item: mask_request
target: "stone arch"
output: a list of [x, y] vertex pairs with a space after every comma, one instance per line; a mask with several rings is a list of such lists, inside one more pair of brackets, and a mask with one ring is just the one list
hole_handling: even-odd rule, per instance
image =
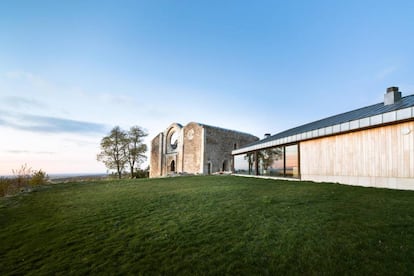
[[182, 127], [180, 124], [174, 123], [166, 130], [165, 135], [165, 142], [166, 152], [168, 153], [175, 152], [178, 150], [181, 138]]

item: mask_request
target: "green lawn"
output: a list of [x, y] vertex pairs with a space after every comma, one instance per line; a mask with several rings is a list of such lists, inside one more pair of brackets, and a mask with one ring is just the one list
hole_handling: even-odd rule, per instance
[[209, 176], [205, 177], [181, 177], [161, 179], [109, 181], [61, 184], [41, 188], [34, 192], [0, 200], [0, 275], [23, 274], [42, 275], [49, 274], [105, 274], [110, 275], [141, 274], [232, 274], [236, 275], [273, 274], [410, 274], [414, 272], [414, 192], [355, 187], [332, 184], [318, 184], [306, 182], [293, 182], [225, 176]]

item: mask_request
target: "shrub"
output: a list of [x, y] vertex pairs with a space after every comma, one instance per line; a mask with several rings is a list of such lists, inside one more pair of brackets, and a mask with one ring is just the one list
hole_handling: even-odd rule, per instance
[[41, 170], [37, 170], [39, 171], [32, 171], [31, 177], [29, 181], [29, 184], [32, 186], [42, 185], [47, 183], [48, 179], [49, 179], [47, 174], [43, 171]]
[[134, 173], [134, 178], [148, 178], [149, 176], [149, 171], [147, 170], [137, 169]]
[[7, 195], [12, 195], [20, 192], [29, 191], [31, 186], [36, 186], [46, 184], [48, 180], [48, 175], [44, 171], [40, 170], [33, 170], [25, 164], [18, 169], [12, 171], [14, 176], [10, 178], [0, 177], [0, 197], [3, 197]]
[[5, 196], [9, 193], [9, 190], [12, 184], [12, 179], [3, 177], [0, 177], [0, 197], [4, 197]]
[[31, 175], [32, 169], [25, 164], [21, 166], [20, 169], [14, 170], [12, 170], [14, 177], [14, 181], [17, 188], [22, 188], [27, 187], [28, 184], [31, 177]]

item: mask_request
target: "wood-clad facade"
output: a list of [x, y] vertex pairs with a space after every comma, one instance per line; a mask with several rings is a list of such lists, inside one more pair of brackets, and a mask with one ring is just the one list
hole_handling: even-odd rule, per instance
[[301, 180], [307, 180], [333, 182], [355, 185], [381, 187], [403, 189], [414, 189], [414, 121], [401, 123], [353, 132], [300, 142], [300, 155]]
[[352, 185], [414, 190], [414, 95], [402, 97], [397, 87], [389, 87], [384, 97], [384, 102], [333, 116], [285, 131], [233, 151], [235, 169], [235, 174], [269, 177], [280, 177], [321, 182], [334, 182]]

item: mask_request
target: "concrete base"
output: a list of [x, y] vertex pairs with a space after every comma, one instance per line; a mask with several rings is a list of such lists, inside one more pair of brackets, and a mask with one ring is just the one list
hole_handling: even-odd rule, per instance
[[248, 175], [240, 174], [232, 174], [238, 176], [256, 178], [277, 180], [298, 181], [328, 182], [355, 186], [370, 187], [383, 188], [403, 190], [414, 190], [414, 178], [395, 178], [373, 177], [363, 177], [341, 176], [333, 176], [311, 175], [302, 176], [301, 179], [265, 176]]
[[359, 176], [361, 177], [347, 176], [336, 176], [314, 175], [302, 175], [301, 181], [302, 180], [306, 181], [325, 182], [339, 183], [341, 184], [359, 186], [368, 187], [387, 188], [391, 189], [408, 190], [414, 190], [414, 178], [396, 178], [374, 177], [367, 177]]

